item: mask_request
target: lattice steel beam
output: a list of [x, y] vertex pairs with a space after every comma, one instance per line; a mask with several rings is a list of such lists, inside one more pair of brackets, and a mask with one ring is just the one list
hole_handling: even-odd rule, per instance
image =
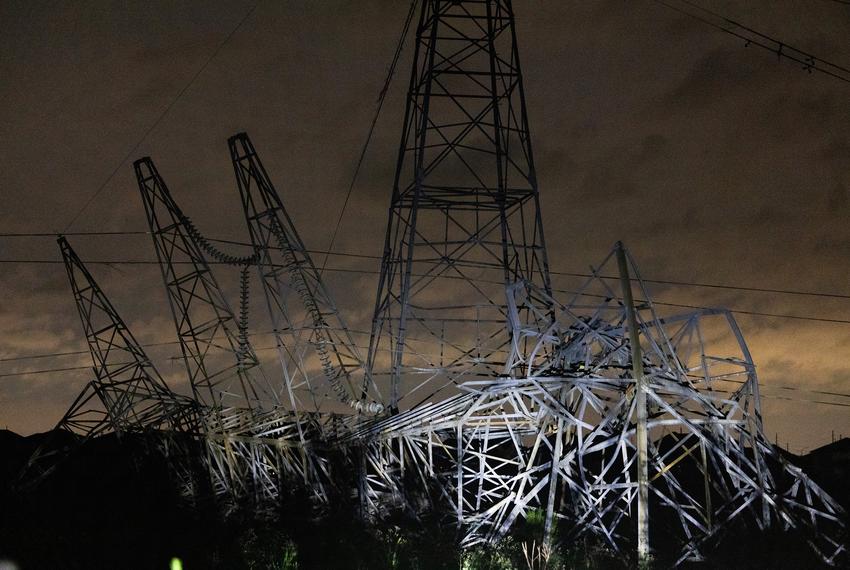
[[537, 187], [511, 4], [508, 0], [465, 2], [426, 0], [417, 27], [413, 69], [408, 94], [371, 335], [368, 368], [389, 398], [392, 410], [406, 409], [460, 381], [497, 374], [509, 340], [503, 325], [506, 308], [504, 286], [523, 278], [549, 291], [550, 284]]
[[244, 132], [230, 138], [228, 142], [233, 165], [269, 312], [272, 318], [279, 358], [293, 409], [328, 413], [332, 411], [350, 412], [351, 408], [378, 413], [383, 407], [364, 365], [364, 361], [332, 297], [326, 287], [250, 140]]
[[[173, 433], [196, 438], [201, 432], [198, 405], [191, 399], [172, 392], [102, 290], [64, 237], [60, 237], [58, 242], [92, 359], [93, 380], [89, 382], [54, 429], [54, 433], [65, 431], [75, 434], [73, 449], [93, 438], [108, 433], [124, 434], [131, 433], [154, 435], [160, 444], [171, 447], [175, 455], [184, 442], [165, 442]], [[46, 477], [72, 448], [57, 452], [53, 447], [58, 442], [55, 436], [48, 439], [34, 452], [21, 478], [34, 483]]]

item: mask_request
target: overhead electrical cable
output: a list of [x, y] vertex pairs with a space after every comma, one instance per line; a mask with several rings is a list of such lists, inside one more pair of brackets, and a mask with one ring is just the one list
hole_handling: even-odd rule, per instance
[[[850, 299], [850, 293], [843, 293], [786, 289], [699, 282], [663, 279], [643, 278], [642, 282], [664, 285], [719, 289], [737, 291], [767, 293], [842, 299]], [[308, 249], [308, 253], [321, 255], [374, 260], [381, 260], [382, 256], [344, 252], [336, 252], [328, 250]], [[551, 270], [551, 275], [557, 275], [584, 278], [596, 277], [609, 280], [618, 280], [619, 276], [597, 275], [586, 272], [574, 272]], [[149, 232], [84, 232], [63, 234], [69, 236], [149, 235]], [[0, 233], [0, 237], [55, 237], [59, 234], [49, 233]], [[0, 260], [0, 263], [12, 263], [57, 264], [63, 262], [56, 260], [37, 260], [14, 259], [10, 260]], [[252, 244], [235, 240], [208, 238], [208, 241], [252, 248]], [[130, 264], [143, 263], [131, 260], [121, 261], [103, 261], [90, 263], [113, 264]], [[149, 263], [158, 263], [154, 261]]]
[[[414, 16], [418, 0], [413, 0], [411, 4], [388, 71], [378, 98], [377, 106], [369, 128], [368, 133], [363, 145], [350, 183], [332, 234], [327, 251], [332, 252], [338, 232], [364, 160], [386, 97], [391, 82], [408, 33], [409, 28]], [[329, 253], [325, 257], [319, 273], [321, 275], [327, 265]]]
[[768, 35], [740, 23], [688, 0], [653, 0], [657, 3], [686, 16], [745, 41], [745, 46], [754, 45], [773, 53], [780, 59], [786, 59], [800, 64], [803, 70], [810, 73], [818, 72], [842, 81], [850, 83], [850, 69], [815, 56]]
[[0, 237], [6, 238], [25, 237], [43, 237], [56, 238], [60, 236], [108, 236], [125, 235], [129, 236], [136, 235], [149, 235], [150, 231], [83, 231], [81, 232], [65, 232], [61, 233], [51, 232], [36, 232], [32, 233], [22, 232], [10, 232], [0, 233]]
[[[91, 370], [92, 366], [75, 366], [71, 367], [51, 368], [0, 374], [0, 378], [49, 374], [63, 372], [86, 370]], [[791, 401], [798, 401], [826, 405], [845, 407], [850, 407], [850, 403], [825, 401], [799, 397], [783, 396], [772, 394], [760, 394], [761, 398]], [[761, 390], [781, 389], [787, 391], [794, 391], [812, 394], [819, 394], [846, 398], [850, 398], [850, 393], [841, 393], [780, 386], [775, 386], [760, 383], [759, 386]], [[271, 347], [263, 347], [255, 349], [256, 351], [277, 350], [276, 346]], [[49, 354], [35, 355], [31, 358], [40, 358], [49, 357]], [[169, 359], [173, 360], [178, 360], [183, 357], [176, 356]], [[715, 392], [722, 393], [726, 393], [716, 389]], [[132, 364], [132, 362], [128, 362], [120, 364]]]
[[[775, 289], [748, 288], [725, 285], [715, 285], [683, 282], [659, 281], [648, 279], [641, 280], [648, 283], [662, 283], [702, 287], [714, 287], [723, 289], [749, 291], [793, 294], [798, 295], [809, 295], [845, 299], [849, 295], [832, 293], [795, 291]], [[755, 311], [743, 309], [729, 309], [732, 313], [756, 317], [779, 318], [826, 323], [843, 324], [850, 324], [850, 320], [844, 319]], [[86, 264], [111, 266], [126, 265], [158, 265], [159, 261], [147, 260], [88, 260]], [[707, 306], [652, 300], [654, 305], [702, 310], [716, 308]], [[360, 269], [331, 267], [324, 270], [332, 272], [379, 275], [380, 271]], [[0, 263], [37, 264], [64, 264], [62, 260], [0, 260]], [[554, 274], [590, 277], [591, 274], [560, 272], [551, 272]], [[434, 275], [430, 277], [442, 279], [453, 279], [458, 277], [450, 275]], [[210, 261], [209, 265], [230, 265], [226, 262]], [[554, 290], [560, 293], [574, 293], [574, 291], [559, 289]], [[609, 276], [596, 276], [603, 279], [617, 279]], [[177, 264], [189, 264], [193, 262], [173, 262]], [[350, 255], [358, 257], [368, 257], [354, 254]], [[417, 277], [426, 277], [417, 273]]]
[[189, 80], [142, 135], [119, 163], [115, 167], [108, 176], [75, 214], [64, 228], [63, 233], [67, 231], [105, 188], [119, 170], [135, 153], [148, 136], [160, 123], [215, 58], [221, 50], [232, 38], [257, 8], [259, 2], [256, 2], [247, 12], [223, 40], [217, 46]]
[[[732, 313], [758, 317], [781, 318], [828, 323], [845, 324], [850, 324], [850, 320], [821, 317], [752, 311], [741, 309], [728, 309]], [[85, 263], [92, 265], [104, 265], [108, 266], [127, 265], [158, 265], [159, 261], [147, 260], [90, 260]], [[656, 305], [703, 310], [717, 307], [713, 307], [653, 300], [652, 303]], [[326, 271], [346, 273], [379, 275], [380, 271], [348, 268], [326, 268]], [[65, 262], [58, 260], [0, 260], [0, 263], [16, 263], [61, 264]], [[464, 279], [451, 275], [430, 275], [430, 277], [442, 279]], [[576, 291], [560, 289], [554, 289], [555, 292], [572, 294]], [[210, 261], [209, 265], [231, 265], [226, 262]], [[176, 264], [192, 264], [191, 260], [183, 262], [172, 262]], [[416, 274], [417, 277], [425, 277], [429, 275]], [[644, 278], [645, 282], [652, 282]]]

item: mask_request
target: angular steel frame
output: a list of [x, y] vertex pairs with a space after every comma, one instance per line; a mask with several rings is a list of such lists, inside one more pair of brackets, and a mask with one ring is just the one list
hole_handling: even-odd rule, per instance
[[[109, 433], [116, 433], [119, 437], [129, 433], [152, 437], [152, 442], [170, 456], [182, 482], [189, 484], [192, 478], [181, 460], [191, 453], [186, 447], [200, 432], [199, 407], [193, 399], [172, 392], [93, 277], [65, 238], [60, 236], [58, 242], [92, 359], [94, 379], [88, 383], [53, 430], [52, 434], [32, 454], [21, 476], [26, 485], [36, 484], [48, 476], [70, 452], [94, 438]], [[71, 432], [75, 437], [70, 448], [57, 448], [61, 432]]]
[[[365, 474], [361, 488], [367, 509], [376, 519], [399, 507], [413, 513], [442, 504], [461, 527], [464, 545], [496, 541], [532, 509], [544, 510], [547, 535], [557, 518], [573, 538], [594, 533], [618, 551], [631, 542], [637, 491], [635, 384], [624, 302], [605, 280], [595, 275], [564, 305], [528, 282], [517, 282], [508, 289], [509, 323], [513, 348], [500, 379], [463, 383], [463, 394], [366, 425], [350, 439], [361, 444]], [[825, 561], [833, 564], [846, 554], [841, 540], [844, 512], [832, 498], [781, 456], [764, 435], [759, 408], [758, 383], [754, 365], [732, 314], [724, 310], [706, 310], [665, 318], [659, 317], [638, 277], [643, 299], [637, 312], [648, 407], [650, 493], [654, 520], [678, 535], [681, 553], [676, 563], [700, 559], [735, 520], [746, 519], [762, 529], [777, 524], [802, 531]], [[738, 350], [735, 354], [713, 351], [706, 331], [723, 341], [723, 331], [710, 321], [718, 319]], [[538, 318], [531, 325], [518, 318], [523, 309]]]
[[[190, 383], [195, 397], [204, 407], [203, 424], [214, 491], [220, 496], [238, 501], [247, 497], [260, 509], [274, 504], [294, 481], [300, 482], [317, 502], [327, 502], [328, 462], [314, 452], [311, 434], [321, 430], [318, 419], [281, 406], [280, 390], [262, 375], [256, 355], [247, 337], [245, 313], [237, 320], [210, 267], [205, 251], [224, 264], [244, 266], [257, 262], [256, 256], [238, 257], [217, 251], [182, 212], [150, 158], [142, 158], [134, 164], [138, 183], [152, 235]], [[244, 270], [242, 284], [246, 285]]]
[[388, 398], [388, 407], [395, 412], [415, 406], [418, 402], [455, 393], [452, 386], [471, 377], [497, 374], [509, 340], [503, 325], [505, 315], [504, 286], [523, 278], [549, 292], [550, 284], [532, 149], [510, 0], [463, 2], [426, 0], [423, 5], [416, 33], [415, 49], [371, 333], [367, 368]]
[[[241, 132], [228, 140], [230, 153], [268, 310], [272, 318], [275, 339], [289, 402], [293, 410], [331, 413], [335, 402], [343, 407], [335, 411], [344, 413], [352, 408], [373, 413], [380, 412], [383, 406], [349, 330], [326, 287], [247, 134]], [[311, 373], [314, 368], [320, 368], [321, 374]]]
[[[284, 488], [297, 482], [322, 504], [342, 474], [330, 472], [330, 453], [347, 458], [357, 473], [363, 516], [377, 521], [399, 508], [417, 517], [424, 509], [445, 509], [462, 531], [464, 546], [498, 540], [533, 509], [543, 511], [548, 540], [557, 521], [574, 538], [593, 533], [618, 551], [631, 542], [637, 493], [638, 417], [645, 418], [651, 520], [676, 534], [681, 549], [676, 564], [699, 559], [739, 519], [763, 529], [775, 525], [803, 532], [826, 562], [837, 563], [843, 555], [844, 512], [825, 492], [781, 456], [764, 436], [755, 366], [733, 315], [720, 309], [659, 316], [633, 263], [623, 251], [621, 278], [634, 275], [639, 291], [638, 307], [623, 299], [603, 276], [613, 253], [565, 303], [552, 296], [510, 0], [423, 1], [366, 366], [247, 135], [235, 135], [228, 144], [255, 253], [242, 258], [216, 250], [180, 210], [149, 158], [136, 161], [135, 168], [195, 401], [190, 404], [172, 394], [66, 242], [60, 242], [94, 361], [96, 378], [59, 424], [91, 437], [108, 430], [203, 430], [215, 491], [235, 499], [250, 497], [259, 509], [279, 503]], [[248, 267], [256, 265], [275, 333], [284, 378], [272, 383], [256, 376], [258, 362], [247, 335]], [[205, 257], [242, 268], [241, 316], [236, 319]], [[105, 407], [90, 422], [86, 405], [97, 396]], [[129, 362], [114, 362], [113, 354], [129, 355]]]

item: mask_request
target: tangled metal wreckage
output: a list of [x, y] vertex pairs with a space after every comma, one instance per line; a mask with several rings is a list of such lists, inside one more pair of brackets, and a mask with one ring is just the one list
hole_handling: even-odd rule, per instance
[[[415, 51], [368, 352], [362, 354], [246, 134], [231, 137], [229, 147], [253, 252], [241, 257], [224, 253], [185, 216], [149, 157], [135, 162], [135, 171], [192, 391], [192, 398], [172, 392], [64, 237], [59, 243], [93, 359], [94, 377], [57, 426], [75, 433], [79, 444], [106, 432], [147, 434], [164, 446], [188, 495], [198, 485], [185, 461], [187, 440], [203, 441], [203, 463], [217, 495], [225, 502], [248, 501], [258, 509], [277, 504], [284, 489], [300, 484], [320, 506], [349, 481], [367, 520], [376, 521], [399, 508], [413, 516], [435, 509], [456, 521], [464, 546], [499, 539], [532, 510], [544, 513], [547, 538], [556, 524], [575, 538], [592, 533], [618, 550], [633, 542], [635, 517], [647, 529], [649, 513], [678, 535], [681, 561], [698, 559], [738, 519], [762, 529], [774, 526], [804, 532], [825, 562], [836, 563], [843, 554], [841, 508], [799, 469], [780, 456], [764, 435], [755, 367], [732, 313], [718, 308], [662, 317], [653, 305], [631, 257], [620, 243], [576, 290], [552, 292], [512, 9], [509, 0], [447, 2], [424, 0], [415, 34]], [[276, 375], [265, 376], [248, 334], [249, 280], [258, 281], [271, 323], [279, 364]], [[222, 292], [212, 266], [231, 265], [240, 271], [241, 295], [236, 311]], [[31, 458], [24, 477], [36, 482], [54, 470], [62, 454], [45, 446]]]

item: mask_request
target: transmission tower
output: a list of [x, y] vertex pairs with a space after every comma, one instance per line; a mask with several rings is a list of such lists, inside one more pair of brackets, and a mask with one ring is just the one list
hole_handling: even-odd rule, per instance
[[[779, 528], [803, 535], [827, 563], [838, 564], [843, 556], [843, 509], [796, 466], [791, 465], [765, 437], [760, 414], [757, 373], [742, 335], [730, 312], [718, 309], [659, 317], [632, 262], [628, 272], [637, 278], [639, 299], [635, 319], [642, 354], [639, 364], [641, 384], [634, 373], [627, 301], [600, 276], [611, 272], [613, 252], [565, 304], [528, 282], [518, 282], [509, 288], [508, 326], [514, 339], [502, 378], [462, 383], [462, 393], [365, 425], [350, 437], [364, 444], [363, 505], [377, 518], [399, 508], [415, 513], [436, 505], [460, 526], [463, 546], [497, 541], [530, 512], [543, 512], [547, 536], [556, 523], [573, 540], [592, 534], [621, 553], [630, 542], [640, 486], [636, 472], [640, 455], [638, 391], [645, 392], [649, 502], [655, 536], [672, 542], [679, 552], [672, 565], [699, 560], [741, 521], [756, 529]], [[521, 313], [534, 316], [521, 321]]]
[[[202, 249], [208, 242], [200, 238], [200, 234], [173, 199], [170, 192], [151, 159], [146, 157], [133, 163], [166, 289], [189, 379], [196, 399], [214, 411], [236, 406], [243, 409], [268, 408], [278, 403], [277, 396], [269, 386], [255, 379], [250, 371], [258, 362], [252, 348], [239, 334], [239, 324], [208, 264]], [[243, 266], [252, 262], [252, 258], [238, 258], [222, 255], [221, 261]]]
[[379, 412], [383, 407], [366, 371], [363, 360], [339, 311], [336, 306], [255, 150], [253, 144], [244, 132], [229, 138], [229, 148], [269, 312], [272, 318], [278, 353], [291, 404], [294, 409], [328, 413], [334, 411], [351, 413], [352, 409]]
[[409, 86], [368, 355], [368, 369], [387, 394], [391, 410], [407, 409], [463, 380], [500, 375], [510, 341], [504, 323], [506, 316], [505, 286], [524, 279], [549, 292], [550, 284], [530, 135], [510, 0], [462, 1], [425, 0], [416, 32], [414, 63]]
[[[107, 433], [156, 435], [159, 444], [165, 445], [172, 434], [183, 434], [187, 437], [196, 437], [200, 434], [199, 409], [193, 400], [176, 394], [171, 391], [102, 290], [64, 237], [60, 237], [58, 242], [92, 359], [94, 379], [89, 382], [57, 425], [53, 433], [70, 432], [76, 436], [73, 440], [73, 447], [81, 445], [93, 438]], [[23, 476], [28, 482], [36, 482], [50, 473], [65, 454], [55, 449], [56, 440], [47, 439], [31, 457]], [[171, 447], [182, 445], [187, 441], [172, 442]]]
[[[261, 507], [273, 507], [281, 492], [294, 480], [301, 481], [318, 502], [326, 502], [327, 461], [315, 455], [312, 443], [322, 431], [317, 419], [280, 407], [282, 390], [256, 373], [258, 361], [247, 334], [248, 271], [258, 258], [232, 256], [214, 248], [180, 209], [150, 158], [135, 161], [134, 166], [189, 378], [195, 397], [204, 407], [203, 424], [207, 441], [214, 490], [225, 498], [248, 497]], [[242, 268], [241, 314], [238, 322], [205, 258], [205, 251], [221, 263]]]
[[[511, 5], [509, 1], [424, 1], [420, 17], [368, 357], [373, 378], [388, 389], [391, 415], [363, 424], [347, 439], [361, 450], [360, 498], [367, 515], [379, 518], [399, 509], [415, 514], [424, 508], [439, 507], [461, 527], [464, 545], [496, 541], [532, 511], [543, 511], [547, 540], [557, 520], [575, 538], [592, 533], [619, 551], [637, 533], [639, 558], [648, 556], [650, 519], [665, 529], [654, 536], [676, 536], [680, 554], [674, 565], [697, 559], [739, 520], [760, 527], [800, 528], [829, 563], [841, 556], [841, 507], [798, 469], [785, 461], [763, 436], [756, 370], [736, 322], [724, 310], [660, 318], [624, 249], [619, 249], [622, 295], [596, 274], [565, 303], [552, 296]], [[630, 274], [640, 284], [638, 306], [631, 301]]]

